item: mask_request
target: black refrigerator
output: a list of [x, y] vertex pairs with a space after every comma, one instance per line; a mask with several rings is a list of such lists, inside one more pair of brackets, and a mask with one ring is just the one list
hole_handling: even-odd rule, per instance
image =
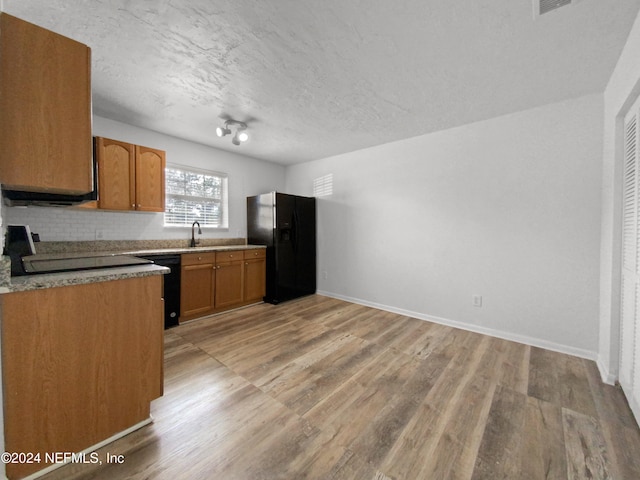
[[249, 244], [266, 245], [266, 289], [265, 302], [275, 304], [298, 297], [315, 293], [316, 289], [316, 202], [314, 197], [305, 197], [275, 192], [271, 192], [247, 198], [247, 235]]

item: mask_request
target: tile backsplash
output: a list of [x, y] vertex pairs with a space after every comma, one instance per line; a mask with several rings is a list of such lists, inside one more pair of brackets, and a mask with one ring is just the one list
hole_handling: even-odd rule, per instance
[[[163, 213], [137, 212], [118, 212], [96, 211], [66, 208], [32, 207], [23, 208], [17, 207], [11, 207], [4, 210], [5, 216], [3, 220], [3, 224], [25, 224], [30, 226], [32, 232], [39, 234], [41, 241], [83, 241], [106, 240], [140, 240], [163, 239], [190, 239], [191, 231], [190, 227], [165, 227]], [[201, 238], [239, 236], [230, 234], [227, 230], [211, 229], [204, 228]]]

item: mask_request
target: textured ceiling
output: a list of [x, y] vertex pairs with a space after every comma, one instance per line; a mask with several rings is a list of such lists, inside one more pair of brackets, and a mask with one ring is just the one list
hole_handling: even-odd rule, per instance
[[[639, 9], [640, 0], [584, 0], [534, 19], [531, 0], [396, 0], [152, 0], [2, 0], [4, 11], [90, 45], [93, 56], [93, 106], [95, 114], [227, 150], [283, 164], [298, 163], [436, 131], [533, 107], [603, 91]], [[248, 123], [251, 140], [240, 146], [232, 145], [229, 137], [216, 138], [215, 129], [228, 116]]]

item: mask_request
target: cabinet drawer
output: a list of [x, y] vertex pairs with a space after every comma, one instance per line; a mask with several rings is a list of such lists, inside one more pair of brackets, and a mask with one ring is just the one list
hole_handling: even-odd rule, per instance
[[214, 264], [216, 256], [215, 252], [208, 252], [206, 253], [198, 253], [182, 254], [181, 259], [181, 264], [184, 265]]
[[244, 259], [259, 258], [265, 258], [266, 256], [266, 248], [261, 248], [259, 249], [253, 249], [245, 250], [244, 253]]
[[216, 253], [216, 263], [227, 262], [237, 261], [243, 259], [243, 250], [233, 250], [231, 251], [222, 251]]

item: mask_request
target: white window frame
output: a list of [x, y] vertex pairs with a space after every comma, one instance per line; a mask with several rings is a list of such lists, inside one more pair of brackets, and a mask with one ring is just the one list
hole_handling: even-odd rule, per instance
[[[223, 230], [228, 229], [229, 208], [228, 197], [228, 175], [222, 172], [212, 171], [176, 164], [167, 164], [165, 171], [165, 182], [169, 181], [169, 174], [168, 170], [178, 170], [184, 172], [202, 175], [217, 177], [222, 180], [222, 190], [220, 199], [212, 197], [172, 194], [166, 187], [165, 196], [165, 204], [164, 227], [191, 227], [193, 221], [197, 220], [200, 224], [201, 228]], [[196, 216], [185, 218], [184, 223], [169, 223], [167, 220], [167, 210], [172, 199], [180, 199], [205, 202], [215, 199], [220, 205], [221, 212], [219, 224], [206, 223], [206, 218], [200, 218]]]

